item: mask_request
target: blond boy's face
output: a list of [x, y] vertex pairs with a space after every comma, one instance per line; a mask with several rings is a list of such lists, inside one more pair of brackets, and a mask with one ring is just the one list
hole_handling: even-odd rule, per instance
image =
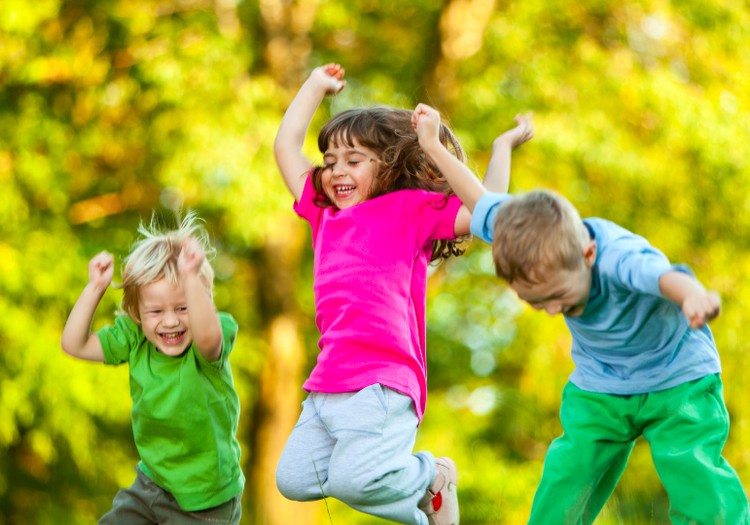
[[580, 266], [574, 270], [560, 269], [544, 271], [536, 275], [535, 283], [519, 280], [510, 283], [511, 288], [517, 293], [518, 297], [526, 302], [536, 309], [545, 311], [552, 316], [559, 314], [572, 318], [580, 316], [586, 307], [591, 290], [592, 270], [596, 257], [596, 244], [592, 240], [584, 249], [584, 256]]
[[188, 348], [192, 341], [187, 310], [187, 301], [183, 290], [179, 283], [171, 283], [163, 278], [157, 281], [139, 287], [139, 300], [138, 304], [141, 327], [147, 339], [154, 344], [159, 352], [169, 356], [179, 356]]

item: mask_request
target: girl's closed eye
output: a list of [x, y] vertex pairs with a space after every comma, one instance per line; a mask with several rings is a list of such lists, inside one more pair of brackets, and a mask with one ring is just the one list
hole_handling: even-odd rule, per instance
[[[355, 158], [345, 160], [347, 165], [353, 168], [358, 166], [362, 161], [361, 159]], [[323, 169], [333, 169], [336, 165], [338, 161], [328, 161], [323, 163]]]

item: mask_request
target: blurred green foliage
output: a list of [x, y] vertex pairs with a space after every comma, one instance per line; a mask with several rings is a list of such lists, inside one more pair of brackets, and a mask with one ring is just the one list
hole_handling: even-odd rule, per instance
[[[325, 1], [181, 0], [4, 0], [0, 15], [0, 203], [0, 377], [0, 523], [90, 524], [109, 507], [117, 488], [131, 484], [136, 456], [130, 429], [127, 370], [74, 361], [59, 351], [59, 337], [68, 312], [85, 283], [87, 260], [103, 248], [123, 259], [138, 227], [155, 210], [194, 208], [205, 220], [217, 248], [216, 306], [234, 314], [242, 328], [232, 363], [243, 405], [242, 438], [246, 472], [258, 463], [254, 437], [260, 374], [266, 360], [268, 311], [262, 292], [275, 284], [263, 278], [258, 261], [293, 232], [306, 232], [276, 171], [271, 146], [283, 111], [309, 69], [333, 60], [347, 67], [348, 88], [321, 108], [312, 132], [333, 112], [355, 105], [381, 103], [411, 107], [421, 100], [436, 105], [462, 140], [474, 169], [482, 174], [493, 138], [509, 127], [516, 112], [533, 111], [538, 134], [514, 155], [512, 191], [551, 186], [569, 196], [585, 216], [603, 216], [645, 236], [676, 261], [689, 263], [703, 282], [723, 294], [723, 315], [712, 324], [723, 360], [726, 399], [734, 423], [725, 454], [747, 484], [750, 480], [750, 413], [744, 402], [748, 344], [744, 336], [750, 284], [749, 78], [743, 72], [750, 59], [750, 13], [743, 2], [627, 0], [496, 2], [492, 0]], [[524, 524], [549, 441], [557, 435], [560, 393], [570, 370], [569, 339], [563, 322], [528, 310], [494, 277], [488, 248], [475, 241], [465, 256], [436, 268], [429, 284], [428, 326], [430, 400], [417, 445], [454, 458], [460, 466], [462, 524]], [[598, 523], [665, 523], [668, 503], [643, 442], [637, 446], [624, 477]], [[289, 310], [296, 316], [311, 367], [316, 354], [311, 289], [311, 254], [308, 246], [299, 255]], [[331, 501], [313, 503], [318, 523], [381, 524]], [[101, 305], [94, 328], [111, 320], [120, 296], [111, 290]], [[254, 501], [246, 496], [245, 522], [251, 523]], [[315, 159], [314, 140], [306, 145]]]

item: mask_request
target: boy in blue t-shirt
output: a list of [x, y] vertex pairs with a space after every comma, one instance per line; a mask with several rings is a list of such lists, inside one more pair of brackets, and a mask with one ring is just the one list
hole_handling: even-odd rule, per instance
[[[551, 191], [533, 191], [517, 198], [503, 193], [489, 193], [469, 171], [456, 164], [451, 173], [443, 173], [464, 204], [473, 211], [471, 232], [491, 244], [496, 271], [526, 303], [551, 315], [563, 314], [573, 337], [572, 357], [576, 366], [564, 390], [560, 414], [564, 433], [548, 447], [542, 478], [535, 496], [529, 523], [551, 525], [592, 523], [617, 485], [637, 437], [643, 435], [650, 445], [654, 464], [670, 498], [672, 522], [734, 525], [750, 523], [747, 497], [735, 471], [721, 455], [728, 434], [729, 420], [723, 398], [720, 359], [707, 322], [720, 314], [720, 297], [704, 288], [691, 274], [671, 265], [665, 256], [642, 238], [606, 220], [594, 218], [583, 220], [570, 202]], [[440, 154], [425, 144], [433, 144], [440, 115], [426, 105], [419, 113], [420, 143], [429, 157]], [[511, 148], [495, 151], [492, 162], [506, 166], [507, 171], [486, 176], [508, 178]]]
[[244, 477], [240, 465], [240, 447], [236, 437], [239, 415], [239, 402], [228, 361], [237, 333], [237, 324], [229, 314], [217, 313], [212, 299], [213, 271], [206, 258], [207, 236], [193, 214], [188, 214], [177, 230], [160, 232], [153, 225], [138, 229], [142, 236], [124, 262], [122, 311], [114, 323], [93, 334], [90, 329], [96, 309], [112, 280], [114, 261], [110, 254], [102, 251], [89, 262], [89, 281], [70, 313], [62, 335], [62, 348], [68, 354], [84, 360], [129, 365], [134, 440], [140, 456], [136, 479], [131, 487], [118, 491], [111, 510], [100, 519], [99, 524], [140, 523], [197, 523], [205, 521], [239, 524]]

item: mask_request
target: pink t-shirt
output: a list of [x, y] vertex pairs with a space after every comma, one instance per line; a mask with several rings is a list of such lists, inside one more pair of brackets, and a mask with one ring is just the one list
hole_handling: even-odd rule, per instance
[[321, 334], [317, 363], [303, 386], [304, 390], [334, 393], [358, 391], [376, 382], [405, 394], [414, 400], [417, 417], [421, 420], [426, 404], [426, 339], [425, 316], [427, 271], [434, 239], [455, 239], [454, 224], [461, 203], [455, 195], [446, 200], [442, 194], [418, 190], [400, 190], [380, 196], [344, 210], [317, 207], [313, 202], [315, 191], [308, 176], [299, 204], [295, 203], [294, 210], [311, 224], [314, 255], [314, 285], [317, 326]]

